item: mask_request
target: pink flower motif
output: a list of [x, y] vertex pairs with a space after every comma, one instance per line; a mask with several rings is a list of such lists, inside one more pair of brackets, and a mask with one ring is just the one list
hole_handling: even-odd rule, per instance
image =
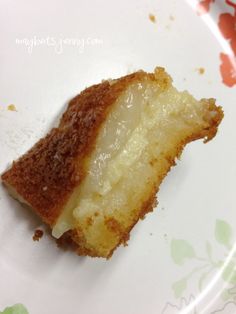
[[220, 15], [218, 25], [221, 31], [221, 32], [226, 39], [231, 39], [236, 36], [235, 20], [234, 16], [229, 13], [225, 13]]
[[222, 53], [221, 52], [220, 57], [221, 61], [220, 70], [223, 82], [223, 83], [229, 87], [234, 87], [232, 86], [236, 85], [236, 61], [235, 57]]
[[210, 8], [210, 5], [216, 1], [214, 0], [203, 0], [202, 2], [201, 0], [197, 7], [197, 13], [200, 15], [204, 14], [208, 12], [209, 12]]
[[[224, 84], [229, 87], [233, 87], [236, 83], [236, 0], [225, 0], [225, 3], [229, 6], [234, 9], [234, 14], [224, 13], [220, 14], [218, 23], [219, 29], [224, 37], [229, 43], [232, 50], [232, 55], [230, 55], [223, 53], [220, 54], [221, 63], [220, 66], [220, 71], [222, 78]], [[200, 15], [207, 13], [210, 9], [210, 5], [216, 1], [214, 0], [204, 0], [200, 1], [197, 7], [197, 13]]]
[[227, 39], [230, 41], [230, 45], [235, 56], [236, 54], [236, 16], [234, 16], [229, 13], [225, 13], [220, 15], [218, 25], [221, 32], [225, 39]]
[[236, 57], [236, 36], [233, 36], [235, 37], [231, 39], [230, 44], [234, 54]]

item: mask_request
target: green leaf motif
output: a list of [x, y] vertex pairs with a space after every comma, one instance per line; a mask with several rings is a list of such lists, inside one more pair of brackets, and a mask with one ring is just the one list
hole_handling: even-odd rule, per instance
[[211, 245], [207, 240], [206, 245], [206, 249], [209, 260], [212, 261], [212, 246]]
[[199, 291], [202, 291], [203, 286], [204, 282], [206, 279], [208, 275], [208, 272], [204, 272], [199, 279], [198, 285]]
[[193, 248], [187, 241], [179, 239], [173, 239], [171, 242], [171, 255], [174, 262], [179, 265], [183, 265], [186, 259], [190, 259], [195, 257], [195, 253]]
[[199, 291], [202, 291], [203, 287], [205, 281], [209, 275], [214, 269], [214, 266], [210, 265], [210, 269], [207, 270], [209, 271], [204, 272], [199, 279], [198, 284]]
[[172, 289], [174, 290], [175, 297], [178, 298], [182, 297], [184, 291], [186, 290], [187, 286], [187, 282], [186, 278], [184, 278], [176, 282], [172, 285]]
[[231, 262], [226, 266], [226, 267], [223, 272], [222, 275], [223, 280], [231, 284], [235, 285], [236, 283], [236, 267], [235, 263]]
[[230, 291], [226, 290], [223, 290], [222, 294], [221, 295], [221, 299], [226, 302], [226, 301], [230, 301], [228, 300], [233, 299], [233, 295], [228, 292]]
[[5, 308], [6, 309], [2, 312], [0, 312], [0, 314], [29, 314], [26, 308], [21, 304], [16, 304], [13, 306]]
[[225, 246], [229, 249], [230, 249], [231, 245], [232, 235], [232, 229], [230, 225], [226, 222], [222, 220], [216, 220], [215, 231], [215, 237], [217, 241], [221, 244]]

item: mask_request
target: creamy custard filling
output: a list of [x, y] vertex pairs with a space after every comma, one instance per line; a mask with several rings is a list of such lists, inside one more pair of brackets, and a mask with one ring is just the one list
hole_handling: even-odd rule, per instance
[[[179, 93], [174, 87], [170, 86], [164, 91], [160, 89], [157, 83], [148, 81], [131, 85], [119, 98], [114, 105], [98, 136], [95, 149], [87, 162], [87, 175], [82, 183], [74, 192], [55, 225], [52, 232], [54, 237], [58, 238], [67, 231], [86, 224], [88, 217], [94, 216], [93, 222], [94, 226], [100, 224], [103, 229], [103, 218], [111, 215], [115, 217], [125, 225], [129, 226], [131, 219], [135, 219], [136, 215], [135, 210], [140, 201], [140, 197], [145, 198], [145, 184], [147, 193], [152, 185], [156, 185], [157, 181], [162, 179], [163, 168], [165, 164], [165, 160], [171, 150], [173, 155], [177, 153], [172, 149], [174, 145], [178, 145], [177, 138], [191, 136], [194, 124], [196, 132], [208, 123], [203, 120], [202, 110], [205, 110], [193, 97], [186, 92]], [[95, 243], [102, 240], [88, 228], [86, 236], [87, 240]], [[165, 166], [168, 167], [168, 161]], [[133, 211], [133, 215], [129, 214]]]

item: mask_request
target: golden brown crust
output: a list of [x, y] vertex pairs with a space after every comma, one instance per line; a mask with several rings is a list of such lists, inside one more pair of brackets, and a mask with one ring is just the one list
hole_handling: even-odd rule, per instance
[[106, 81], [100, 84], [87, 88], [80, 94], [71, 100], [66, 111], [62, 117], [58, 128], [52, 129], [48, 135], [37, 143], [24, 155], [17, 161], [13, 163], [12, 167], [2, 175], [2, 179], [8, 186], [13, 186], [16, 191], [37, 213], [44, 221], [52, 226], [59, 216], [63, 207], [66, 203], [75, 187], [79, 185], [83, 179], [85, 172], [85, 167], [84, 163], [85, 157], [89, 154], [93, 147], [99, 130], [108, 113], [115, 101], [128, 85], [135, 81], [147, 79], [152, 80], [156, 80], [155, 75], [140, 71], [111, 82]]
[[[3, 181], [17, 192], [38, 214], [45, 222], [53, 226], [73, 191], [82, 181], [86, 173], [85, 162], [93, 148], [98, 133], [109, 112], [116, 100], [127, 87], [131, 83], [141, 80], [157, 80], [156, 74], [148, 74], [141, 71], [110, 82], [106, 81], [88, 88], [70, 102], [66, 111], [63, 115], [58, 128], [54, 128], [45, 138], [40, 140], [31, 150], [14, 163], [11, 168], [2, 175]], [[201, 100], [205, 103], [207, 128], [193, 134], [187, 138], [177, 147], [175, 156], [166, 156], [169, 169], [175, 164], [175, 158], [179, 157], [185, 145], [189, 142], [203, 137], [206, 142], [213, 138], [217, 132], [217, 128], [223, 116], [221, 108], [215, 106], [215, 100]], [[126, 244], [130, 232], [139, 219], [143, 219], [147, 212], [152, 211], [156, 203], [156, 194], [160, 186], [159, 182], [151, 191], [147, 198], [140, 205], [139, 214], [133, 218], [133, 221], [126, 230], [116, 219], [109, 217], [105, 218], [105, 224], [108, 230], [118, 237], [118, 243], [105, 257], [109, 258], [120, 243]], [[63, 243], [73, 243], [79, 255], [99, 256], [97, 251], [87, 247], [86, 239], [81, 229], [77, 228], [65, 233], [58, 242]], [[163, 81], [160, 74], [159, 84], [164, 90], [168, 85], [167, 76], [163, 76]], [[94, 218], [90, 217], [87, 221], [87, 227], [91, 226]], [[166, 175], [167, 170], [161, 174], [160, 182]], [[216, 113], [214, 117], [208, 117], [211, 111]], [[156, 160], [151, 160], [150, 165], [155, 164]]]

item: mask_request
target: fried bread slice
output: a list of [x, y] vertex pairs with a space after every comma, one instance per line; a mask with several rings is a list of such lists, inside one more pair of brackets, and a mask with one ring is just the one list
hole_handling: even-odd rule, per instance
[[206, 142], [213, 138], [223, 117], [222, 108], [215, 105], [215, 99], [203, 99], [198, 101], [186, 91], [180, 92], [173, 87], [171, 78], [163, 68], [156, 68], [153, 74], [140, 71], [118, 79], [106, 81], [88, 88], [71, 100], [57, 127], [52, 129], [47, 136], [34, 145], [28, 152], [13, 163], [12, 167], [2, 175], [2, 179], [12, 195], [21, 202], [26, 203], [51, 227], [53, 235], [56, 239], [66, 237], [76, 243], [78, 254], [109, 258], [119, 244], [124, 243], [128, 240], [130, 231], [140, 218], [153, 209], [156, 203], [156, 194], [162, 181], [179, 156], [187, 143], [202, 138]]

